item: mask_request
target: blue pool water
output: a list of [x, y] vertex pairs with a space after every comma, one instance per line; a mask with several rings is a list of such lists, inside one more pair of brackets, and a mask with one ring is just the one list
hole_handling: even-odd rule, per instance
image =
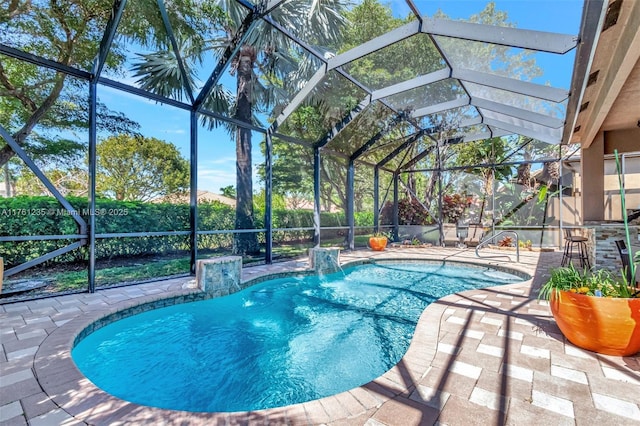
[[397, 363], [407, 350], [418, 318], [427, 305], [444, 296], [459, 291], [521, 281], [517, 276], [485, 269], [429, 264], [364, 264], [332, 275], [299, 277], [270, 280], [229, 296], [153, 310], [114, 322], [87, 336], [71, 352], [79, 369], [97, 386], [122, 399], [145, 405], [178, 410], [212, 412], [246, 411], [288, 405], [331, 395], [362, 385], [381, 375]]

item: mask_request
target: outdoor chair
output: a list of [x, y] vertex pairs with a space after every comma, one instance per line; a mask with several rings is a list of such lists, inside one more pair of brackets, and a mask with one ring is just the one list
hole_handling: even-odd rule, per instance
[[484, 227], [480, 224], [469, 224], [468, 237], [464, 241], [467, 246], [471, 247], [475, 247], [479, 244], [481, 240], [484, 235]]
[[443, 227], [443, 244], [446, 246], [454, 246], [454, 248], [459, 241], [455, 227], [448, 226], [444, 226], [446, 227]]
[[587, 252], [586, 243], [588, 239], [582, 236], [572, 235], [571, 229], [564, 228], [564, 236], [565, 244], [563, 256], [561, 263], [561, 266], [566, 266], [573, 261], [574, 258], [580, 261], [580, 265], [583, 269], [586, 266], [589, 270], [591, 267]]

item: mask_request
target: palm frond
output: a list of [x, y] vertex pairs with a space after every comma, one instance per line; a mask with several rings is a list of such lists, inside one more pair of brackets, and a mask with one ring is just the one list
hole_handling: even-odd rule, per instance
[[[235, 108], [235, 95], [222, 85], [215, 85], [203, 103], [203, 107], [207, 110], [225, 116], [230, 116]], [[205, 115], [203, 115], [201, 120], [202, 124], [210, 130], [221, 127], [225, 128], [231, 134], [235, 128], [235, 126], [229, 122], [221, 120]]]
[[138, 77], [137, 82], [141, 88], [160, 95], [180, 100], [186, 97], [186, 88], [187, 82], [192, 88], [194, 84], [194, 75], [187, 63], [184, 64], [186, 76], [183, 75], [180, 69], [177, 57], [171, 50], [166, 50], [145, 54], [136, 54], [140, 60], [133, 64], [134, 77]]

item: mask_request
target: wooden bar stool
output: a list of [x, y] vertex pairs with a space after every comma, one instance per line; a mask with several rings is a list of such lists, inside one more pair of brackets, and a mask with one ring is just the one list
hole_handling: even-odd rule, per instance
[[582, 268], [586, 266], [589, 270], [591, 267], [587, 252], [586, 242], [589, 240], [585, 237], [572, 235], [571, 229], [564, 228], [564, 234], [565, 246], [561, 266], [566, 266], [575, 259], [579, 260]]

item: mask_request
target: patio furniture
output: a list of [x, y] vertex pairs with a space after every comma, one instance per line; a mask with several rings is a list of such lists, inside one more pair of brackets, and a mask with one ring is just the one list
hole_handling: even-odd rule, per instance
[[565, 244], [563, 256], [561, 263], [561, 266], [566, 266], [575, 259], [579, 260], [582, 268], [586, 266], [589, 270], [591, 267], [590, 262], [587, 254], [586, 243], [588, 239], [582, 236], [572, 235], [571, 229], [564, 228], [564, 236]]
[[459, 240], [459, 242], [455, 245], [459, 248], [466, 248], [465, 240], [468, 236], [469, 230], [469, 224], [465, 224], [464, 222], [457, 222], [456, 225], [456, 235]]
[[484, 235], [484, 226], [479, 223], [473, 223], [469, 225], [469, 229], [467, 238], [465, 240], [465, 244], [470, 247], [474, 247], [478, 245]]
[[630, 261], [629, 256], [629, 252], [627, 248], [624, 240], [616, 240], [615, 243], [618, 250], [625, 274], [628, 283], [634, 282], [631, 273]]

